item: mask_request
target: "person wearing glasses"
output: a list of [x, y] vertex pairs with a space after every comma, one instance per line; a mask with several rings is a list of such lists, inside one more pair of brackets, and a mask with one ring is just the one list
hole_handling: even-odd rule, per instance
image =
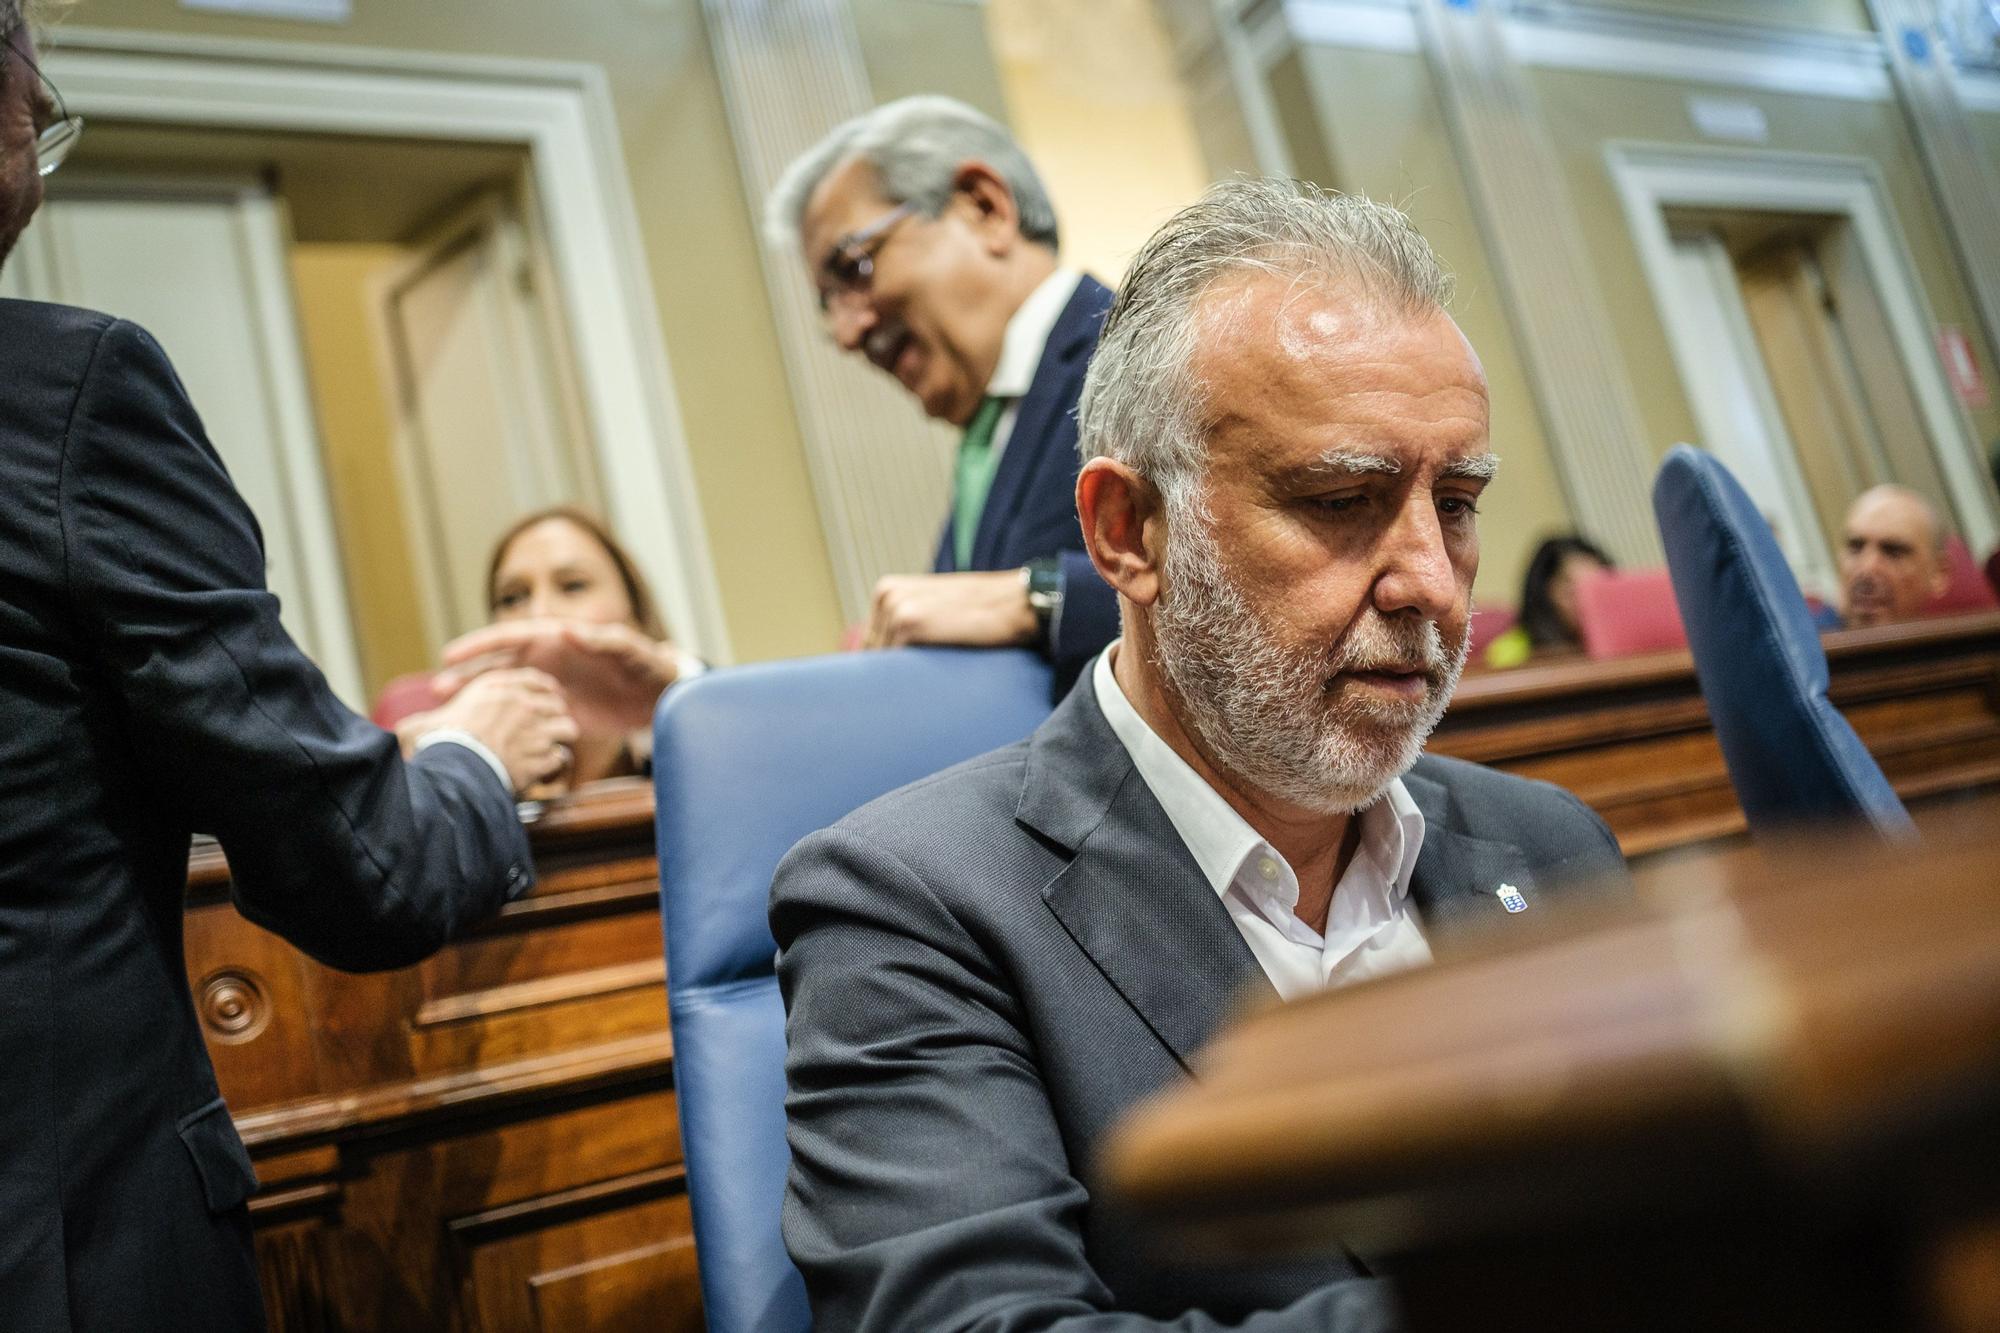
[[1073, 498], [1078, 470], [1076, 403], [1111, 293], [1102, 283], [1059, 264], [1057, 220], [1034, 166], [1003, 127], [967, 105], [937, 95], [891, 102], [840, 125], [786, 169], [767, 201], [767, 226], [776, 242], [803, 255], [834, 341], [894, 377], [930, 416], [961, 428], [953, 496], [930, 575], [887, 576], [876, 585], [864, 647], [925, 643], [972, 646], [1037, 645], [1056, 663], [1059, 690], [1117, 633], [1117, 601], [1085, 556]]
[[[552, 679], [530, 669], [487, 672], [458, 692], [407, 763], [394, 737], [347, 711], [280, 625], [277, 601], [265, 588], [262, 537], [160, 346], [132, 323], [71, 307], [0, 299], [0, 754], [0, 1327], [14, 1333], [113, 1328], [245, 1330], [264, 1327], [246, 1203], [258, 1181], [217, 1085], [188, 986], [181, 936], [191, 834], [213, 833], [227, 854], [238, 910], [332, 966], [365, 970], [410, 964], [531, 887], [530, 857], [513, 796], [564, 767], [578, 731]], [[43, 182], [82, 130], [40, 70], [23, 0], [0, 0], [0, 262], [41, 203]]]

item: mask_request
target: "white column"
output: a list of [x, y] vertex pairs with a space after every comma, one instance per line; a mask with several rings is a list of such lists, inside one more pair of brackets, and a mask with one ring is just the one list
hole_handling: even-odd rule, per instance
[[[927, 570], [950, 494], [952, 432], [930, 424], [907, 393], [857, 358], [841, 353], [826, 333], [801, 255], [761, 238], [760, 249], [844, 613], [851, 620], [863, 617], [878, 576]], [[745, 188], [760, 227], [764, 199], [786, 165], [840, 122], [874, 105], [853, 19], [846, 0], [704, 0], [704, 13]]]
[[1943, 32], [1937, 0], [1868, 0], [1879, 30], [1890, 70], [1929, 175], [1932, 187], [1960, 262], [1961, 273], [1986, 334], [1989, 349], [2000, 356], [2000, 167], [1982, 151], [1961, 102], [1950, 49]]
[[1458, 163], [1465, 174], [1576, 526], [1630, 565], [1658, 564], [1663, 558], [1649, 501], [1655, 459], [1558, 157], [1526, 78], [1508, 50], [1502, 26], [1503, 0], [1414, 0], [1418, 29], [1438, 88]]

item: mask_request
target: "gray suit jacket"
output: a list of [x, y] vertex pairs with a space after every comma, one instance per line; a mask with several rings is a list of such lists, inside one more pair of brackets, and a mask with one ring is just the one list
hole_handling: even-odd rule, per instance
[[[784, 1214], [785, 1241], [804, 1275], [819, 1329], [1343, 1329], [1391, 1328], [1388, 1294], [1357, 1259], [1204, 1267], [1169, 1253], [1091, 1189], [1090, 1174], [1101, 1137], [1137, 1100], [1187, 1075], [1195, 1052], [1247, 996], [1272, 995], [1267, 978], [1099, 709], [1089, 674], [1031, 738], [892, 793], [799, 844], [778, 869], [770, 911], [787, 1011], [790, 1171]], [[1530, 902], [1581, 884], [1621, 891], [1624, 861], [1603, 822], [1567, 792], [1454, 760], [1426, 757], [1404, 779], [1427, 824], [1410, 891], [1431, 937], [1507, 918], [1495, 887], [1514, 884]]]

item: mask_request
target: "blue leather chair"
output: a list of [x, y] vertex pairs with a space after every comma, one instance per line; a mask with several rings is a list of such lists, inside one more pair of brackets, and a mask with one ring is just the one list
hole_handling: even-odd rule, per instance
[[788, 1162], [784, 1110], [784, 1019], [765, 907], [775, 867], [795, 842], [879, 795], [1030, 733], [1050, 712], [1051, 668], [1025, 651], [909, 650], [827, 657], [713, 672], [667, 692], [655, 720], [656, 817], [679, 1115], [708, 1328], [718, 1333], [782, 1333], [811, 1327], [803, 1284], [783, 1248], [779, 1220]]
[[1733, 785], [1754, 833], [1761, 834], [1809, 825], [1865, 824], [1890, 837], [1908, 835], [1911, 823], [1896, 794], [1852, 728], [1828, 700], [1828, 666], [1810, 611], [1764, 517], [1726, 468], [1713, 457], [1681, 444], [1668, 453], [1653, 487], [1653, 502], [1689, 644]]

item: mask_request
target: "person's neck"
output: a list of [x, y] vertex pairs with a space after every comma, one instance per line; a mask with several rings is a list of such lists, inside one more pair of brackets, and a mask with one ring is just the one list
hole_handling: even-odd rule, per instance
[[1033, 292], [1059, 268], [1058, 256], [1055, 251], [1041, 244], [1025, 243], [1013, 251], [1007, 258], [1004, 270], [1005, 287], [1011, 296], [1010, 313], [1017, 311]]
[[578, 738], [572, 748], [571, 785], [576, 786], [614, 776], [622, 776], [630, 771], [627, 761], [627, 744], [625, 738], [617, 736], [589, 736]]
[[1129, 617], [1124, 635], [1115, 651], [1112, 674], [1139, 717], [1291, 865], [1300, 889], [1294, 915], [1316, 931], [1324, 931], [1334, 889], [1352, 859], [1358, 842], [1359, 820], [1352, 814], [1330, 814], [1309, 810], [1263, 792], [1219, 762], [1182, 722], [1174, 697], [1152, 661], [1152, 640], [1143, 627], [1135, 627]]
[[[981, 396], [986, 394], [1003, 355], [1008, 325], [1040, 284], [1058, 268], [1056, 253], [1044, 245], [1024, 243], [1000, 258], [995, 269], [983, 279], [983, 284], [971, 299], [974, 305], [990, 313], [976, 325], [983, 328], [983, 343], [972, 350], [972, 369], [981, 385]], [[965, 419], [949, 418], [956, 425], [963, 428], [977, 411], [977, 402], [965, 408]]]

